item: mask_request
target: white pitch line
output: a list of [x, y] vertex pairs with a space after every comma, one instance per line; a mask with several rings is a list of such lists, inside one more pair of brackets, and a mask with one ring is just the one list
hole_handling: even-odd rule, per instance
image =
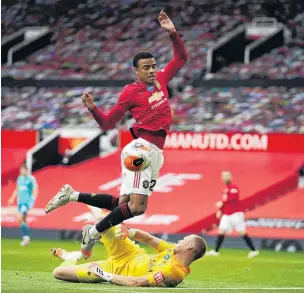
[[[100, 291], [102, 290], [114, 292], [131, 292], [140, 291], [140, 292], [144, 291], [143, 293], [146, 291], [160, 290], [164, 291], [169, 290], [218, 290], [275, 290], [280, 291], [287, 290], [291, 291], [292, 290], [304, 290], [304, 287], [295, 287], [267, 288], [251, 288], [247, 287], [243, 288], [210, 288], [206, 287], [196, 288], [198, 287], [186, 288], [181, 287], [173, 288], [162, 288], [158, 287], [146, 288], [126, 288], [120, 287], [116, 289], [117, 288], [102, 288], [102, 284], [99, 289], [95, 287], [93, 288], [86, 287], [72, 288], [68, 288], [69, 289], [74, 290]], [[62, 288], [67, 289], [67, 288], [67, 287], [59, 287]]]

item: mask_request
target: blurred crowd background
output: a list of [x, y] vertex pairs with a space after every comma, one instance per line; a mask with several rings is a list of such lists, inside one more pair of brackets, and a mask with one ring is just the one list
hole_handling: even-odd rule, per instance
[[[298, 88], [274, 87], [263, 88], [259, 87], [250, 88], [246, 87], [230, 88], [198, 88], [188, 85], [182, 91], [174, 93], [171, 104], [173, 113], [173, 119], [172, 130], [219, 131], [271, 132], [304, 133], [304, 87]], [[84, 128], [91, 127], [96, 127], [96, 123], [89, 112], [84, 108], [80, 98], [83, 91], [90, 92], [94, 97], [97, 105], [103, 109], [108, 110], [112, 108], [116, 102], [121, 89], [110, 87], [55, 88], [38, 88], [34, 87], [14, 88], [3, 87], [2, 92], [2, 127], [6, 128], [29, 129], [35, 129], [68, 127], [72, 128], [76, 126]], [[119, 124], [119, 129], [127, 129], [133, 122], [128, 113]]]
[[[82, 126], [97, 127], [91, 117], [83, 107], [79, 98], [84, 90], [91, 92], [99, 105], [108, 111], [115, 103], [122, 86], [112, 86], [108, 81], [129, 81], [134, 79], [132, 68], [132, 57], [137, 50], [150, 50], [154, 55], [160, 69], [172, 58], [171, 42], [159, 26], [157, 18], [159, 12], [162, 8], [170, 15], [183, 38], [190, 57], [188, 62], [171, 84], [172, 106], [174, 120], [172, 130], [218, 131], [304, 132], [304, 96], [303, 87], [287, 85], [283, 83], [273, 86], [264, 81], [283, 80], [304, 80], [304, 19], [303, 0], [252, 0], [177, 1], [93, 0], [4, 0], [2, 5], [2, 41], [19, 30], [28, 27], [47, 26], [53, 33], [49, 44], [10, 64], [2, 61], [2, 79], [11, 81], [2, 88], [2, 128], [35, 129]], [[208, 50], [239, 26], [250, 24], [257, 17], [275, 18], [277, 22], [285, 26], [284, 44], [254, 59], [248, 64], [235, 62], [223, 67], [216, 72], [208, 72], [207, 67]], [[68, 81], [76, 81], [72, 86], [56, 86], [56, 81]], [[255, 86], [242, 86], [238, 81], [256, 80]], [[130, 117], [126, 116], [119, 127], [126, 128], [131, 124]], [[234, 82], [229, 86], [221, 86], [222, 80]], [[35, 84], [18, 83], [18, 81], [35, 80]], [[88, 80], [87, 86], [80, 85], [76, 82]], [[53, 81], [52, 86], [43, 84], [43, 81]], [[212, 85], [211, 81], [218, 81], [217, 86]]]

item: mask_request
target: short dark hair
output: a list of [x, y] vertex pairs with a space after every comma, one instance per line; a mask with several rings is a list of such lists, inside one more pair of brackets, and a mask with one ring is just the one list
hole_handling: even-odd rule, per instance
[[154, 58], [154, 57], [150, 52], [146, 51], [142, 51], [137, 53], [136, 54], [133, 58], [133, 67], [137, 67], [138, 65], [138, 61], [141, 59], [147, 59]]

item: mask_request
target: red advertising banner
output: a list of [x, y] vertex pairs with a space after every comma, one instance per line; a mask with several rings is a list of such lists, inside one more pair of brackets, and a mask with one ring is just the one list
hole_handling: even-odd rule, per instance
[[29, 149], [36, 145], [38, 143], [39, 139], [39, 135], [38, 131], [34, 130], [24, 130], [26, 131], [20, 130], [21, 131], [13, 130], [2, 130], [1, 133], [2, 142], [1, 144], [1, 148], [14, 148]]
[[27, 151], [38, 143], [39, 139], [39, 135], [38, 131], [34, 130], [19, 130], [21, 131], [13, 130], [2, 130], [1, 133], [2, 142], [1, 145], [1, 169], [2, 185], [10, 181], [8, 180], [14, 180], [18, 175], [20, 165], [25, 161]]
[[[250, 133], [207, 133], [185, 132], [173, 132], [168, 135], [166, 140], [165, 149], [193, 150], [216, 151], [221, 151], [264, 152], [275, 152], [298, 153], [304, 153], [304, 134], [294, 134], [270, 133], [266, 134]], [[131, 141], [133, 136], [128, 132], [120, 132], [120, 146], [123, 147]]]
[[[240, 199], [245, 203], [247, 208], [252, 208], [265, 202], [265, 199], [296, 188], [298, 181], [296, 172], [304, 159], [304, 154], [287, 154], [283, 156], [279, 153], [257, 153], [231, 152], [228, 156], [226, 152], [183, 151], [183, 156], [179, 150], [165, 151], [165, 162], [160, 173], [152, 195], [149, 199], [148, 207], [144, 215], [135, 217], [127, 221], [129, 225], [155, 233], [197, 233], [211, 226], [214, 222], [204, 224], [206, 219], [213, 215], [215, 211], [214, 203], [221, 199], [224, 186], [221, 180], [221, 171], [229, 168], [233, 173], [236, 182], [240, 189]], [[122, 180], [121, 174], [120, 151], [103, 158], [98, 157], [72, 166], [49, 166], [33, 173], [39, 185], [39, 194], [33, 210], [28, 213], [28, 221], [31, 228], [66, 230], [80, 230], [87, 220], [92, 220], [85, 204], [71, 203], [49, 214], [44, 214], [44, 208], [49, 200], [56, 194], [63, 184], [70, 184], [77, 190], [85, 192], [106, 193], [118, 196]], [[3, 185], [1, 190], [2, 216], [2, 227], [18, 227], [16, 208], [8, 207], [8, 200], [15, 187], [15, 183]], [[255, 219], [261, 215], [252, 215]]]

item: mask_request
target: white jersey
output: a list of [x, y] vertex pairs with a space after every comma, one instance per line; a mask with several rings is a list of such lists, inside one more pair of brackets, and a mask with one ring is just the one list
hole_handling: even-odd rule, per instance
[[[153, 144], [149, 142], [142, 138], [137, 138], [124, 147], [122, 151], [121, 157], [122, 175], [122, 183], [120, 191], [120, 195], [143, 194], [149, 196], [151, 195], [156, 184], [157, 179], [161, 168], [164, 162], [163, 151]], [[151, 163], [149, 167], [143, 171], [135, 172], [129, 170], [125, 167], [123, 159], [135, 144], [141, 144], [144, 146], [148, 147], [151, 153]]]

